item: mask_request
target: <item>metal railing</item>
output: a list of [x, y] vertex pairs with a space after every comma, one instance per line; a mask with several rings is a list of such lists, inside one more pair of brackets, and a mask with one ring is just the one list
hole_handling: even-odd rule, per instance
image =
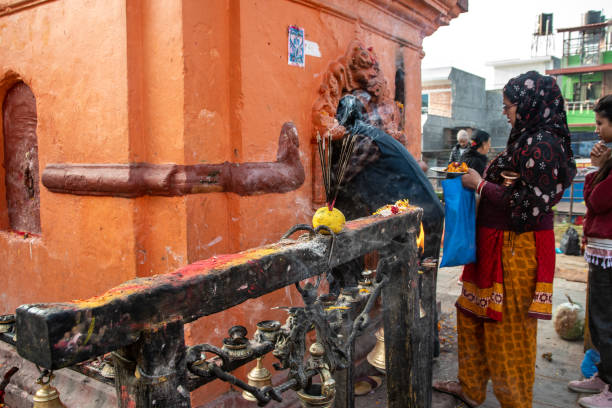
[[573, 214], [574, 216], [575, 198], [576, 198], [575, 193], [575, 184], [582, 183], [584, 183], [586, 177], [582, 176], [576, 176], [572, 182], [570, 187], [569, 202], [568, 217], [571, 221]]
[[[430, 407], [435, 318], [435, 280], [437, 261], [421, 266], [416, 242], [423, 211], [415, 207], [407, 212], [387, 217], [373, 216], [348, 222], [340, 234], [323, 235], [304, 225], [295, 226], [277, 243], [230, 255], [218, 256], [186, 266], [171, 273], [132, 280], [89, 300], [66, 303], [20, 305], [16, 312], [17, 350], [21, 356], [49, 370], [67, 367], [111, 352], [116, 369], [115, 384], [120, 407], [163, 407], [190, 407], [190, 392], [213, 380], [227, 381], [251, 393], [262, 407], [272, 400], [281, 401], [283, 391], [296, 390], [301, 400], [305, 396], [321, 398], [337, 407], [354, 407], [352, 378], [354, 341], [370, 321], [368, 314], [378, 295], [382, 294], [386, 357], [388, 408]], [[261, 321], [252, 340], [243, 326], [233, 326], [221, 348], [210, 344], [185, 345], [183, 324], [224, 311], [249, 299], [256, 298], [289, 285], [295, 285], [303, 300], [304, 305], [288, 307], [288, 322]], [[343, 288], [339, 296], [318, 293], [321, 277], [372, 251], [378, 251], [379, 257], [375, 281], [369, 286]], [[274, 367], [287, 372], [287, 380], [281, 384], [258, 388], [235, 377], [231, 371], [271, 351], [279, 362]], [[317, 340], [310, 348], [310, 358], [306, 361], [306, 332], [316, 329]], [[291, 234], [306, 229], [309, 234], [290, 240]], [[312, 376], [321, 376], [321, 386], [313, 388]]]
[[566, 101], [567, 105], [566, 109], [567, 111], [573, 113], [577, 113], [575, 112], [581, 113], [585, 111], [592, 111], [593, 108], [595, 104], [596, 100], [585, 100], [581, 101]]

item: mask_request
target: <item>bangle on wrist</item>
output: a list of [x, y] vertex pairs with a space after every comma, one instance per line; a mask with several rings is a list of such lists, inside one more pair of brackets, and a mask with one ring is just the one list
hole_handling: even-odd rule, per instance
[[476, 189], [476, 192], [479, 194], [481, 194], [482, 190], [486, 184], [488, 182], [484, 179], [480, 181]]

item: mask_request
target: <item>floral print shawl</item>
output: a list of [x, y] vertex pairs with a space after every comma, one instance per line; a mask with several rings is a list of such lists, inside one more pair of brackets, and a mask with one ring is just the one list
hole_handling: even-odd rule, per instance
[[[516, 171], [520, 176], [511, 187], [503, 187], [502, 200], [510, 212], [510, 231], [506, 231], [479, 226], [477, 233], [477, 262], [465, 266], [463, 273], [463, 291], [456, 303], [459, 310], [487, 320], [502, 320], [503, 306], [505, 294], [503, 253], [505, 240], [509, 239], [512, 247], [516, 238], [529, 241], [537, 262], [535, 291], [527, 315], [538, 319], [550, 319], [552, 315], [552, 297], [555, 266], [555, 246], [554, 233], [545, 217], [549, 219], [553, 206], [561, 199], [563, 190], [569, 186], [577, 172], [570, 143], [570, 136], [562, 96], [554, 78], [541, 75], [533, 70], [510, 80], [502, 92], [510, 102], [516, 105], [516, 120], [504, 151], [496, 157], [485, 171], [484, 179], [503, 186], [502, 170]], [[533, 235], [519, 233], [533, 231]]]
[[551, 77], [541, 75], [533, 70], [509, 80], [503, 90], [504, 96], [517, 106], [515, 125], [511, 131], [505, 150], [492, 161], [485, 173], [485, 179], [497, 184], [502, 184], [501, 172], [507, 170], [518, 172], [520, 177], [511, 188], [506, 189], [505, 196], [511, 209], [511, 220], [512, 230], [519, 232], [537, 230], [541, 218], [552, 211], [552, 206], [559, 202], [565, 189], [570, 185], [576, 173], [576, 167], [570, 143], [570, 137], [564, 105], [564, 101], [555, 79]]

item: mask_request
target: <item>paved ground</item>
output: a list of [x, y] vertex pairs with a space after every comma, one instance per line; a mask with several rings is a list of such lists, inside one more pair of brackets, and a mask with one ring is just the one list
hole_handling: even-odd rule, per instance
[[[536, 365], [536, 379], [534, 387], [534, 395], [533, 408], [571, 408], [578, 407], [577, 400], [580, 396], [567, 390], [567, 381], [581, 378], [580, 366], [583, 356], [583, 341], [569, 342], [561, 339], [554, 330], [551, 321], [539, 321], [538, 330], [538, 355]], [[461, 268], [442, 268], [439, 272], [437, 288], [437, 296], [442, 305], [441, 336], [441, 355], [434, 362], [434, 379], [456, 379], [457, 369], [455, 313], [454, 303], [461, 288], [457, 283]], [[586, 265], [581, 257], [571, 257], [558, 259], [558, 267], [572, 270], [572, 281], [561, 278], [555, 278], [553, 302], [555, 306], [566, 301], [566, 294], [571, 296], [572, 300], [584, 304], [586, 292]], [[355, 405], [359, 408], [386, 407], [385, 385], [383, 381], [383, 386], [371, 395], [357, 398]], [[438, 408], [454, 408], [463, 406], [460, 402], [447, 395], [434, 392], [433, 407]], [[487, 398], [481, 408], [495, 408], [499, 406], [490, 386]], [[541, 356], [548, 353], [553, 359], [549, 361]]]

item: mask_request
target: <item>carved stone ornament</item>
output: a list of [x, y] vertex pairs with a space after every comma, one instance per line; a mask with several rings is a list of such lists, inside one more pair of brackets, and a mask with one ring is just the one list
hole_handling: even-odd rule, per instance
[[[343, 137], [344, 129], [338, 125], [335, 115], [339, 100], [346, 94], [352, 94], [359, 98], [366, 108], [365, 120], [369, 123], [382, 129], [401, 143], [406, 146], [406, 138], [401, 127], [403, 106], [395, 102], [390, 95], [386, 80], [381, 70], [375, 53], [372, 47], [367, 47], [360, 41], [355, 39], [349, 45], [345, 54], [329, 64], [319, 89], [319, 95], [315, 101], [312, 109], [313, 131], [312, 143], [316, 143], [316, 134], [324, 135], [331, 131], [333, 139], [337, 139]], [[313, 202], [322, 204], [325, 200], [322, 187], [320, 164], [315, 156], [313, 163]]]

